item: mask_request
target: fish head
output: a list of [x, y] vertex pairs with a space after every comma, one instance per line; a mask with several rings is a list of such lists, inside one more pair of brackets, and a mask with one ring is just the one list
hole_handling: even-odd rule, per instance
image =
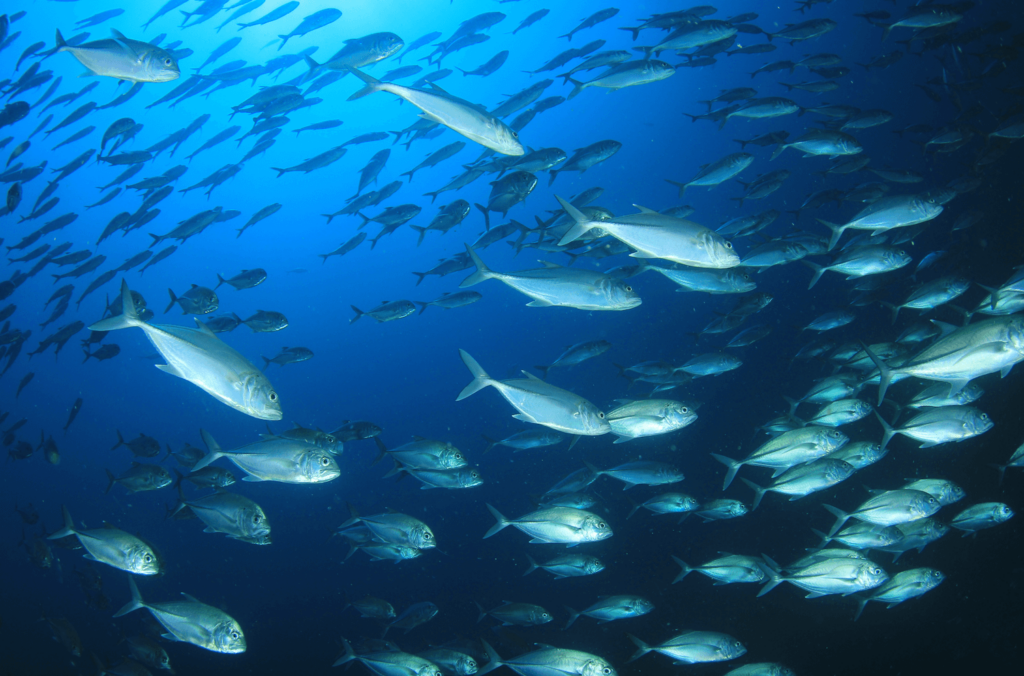
[[638, 616], [647, 614], [651, 612], [655, 609], [655, 605], [650, 601], [644, 598], [635, 598], [630, 604], [631, 610], [633, 614]]
[[162, 49], [156, 47], [152, 47], [139, 58], [145, 74], [145, 81], [154, 82], [167, 82], [180, 78], [180, 71], [178, 63], [174, 56]]
[[441, 452], [439, 460], [442, 467], [447, 469], [451, 469], [463, 467], [467, 466], [467, 462], [460, 450], [448, 443]]
[[740, 257], [733, 247], [732, 243], [726, 240], [720, 235], [710, 230], [706, 230], [697, 236], [696, 243], [699, 248], [704, 250], [712, 266], [719, 269], [736, 267], [740, 264]]
[[246, 642], [243, 631], [238, 623], [234, 620], [229, 618], [224, 621], [217, 624], [213, 629], [211, 633], [213, 644], [213, 648], [216, 652], [234, 654], [242, 653], [246, 651]]
[[994, 424], [986, 413], [973, 409], [969, 411], [964, 422], [967, 429], [975, 435], [984, 433], [992, 428]]
[[597, 573], [603, 571], [605, 567], [604, 563], [599, 559], [595, 557], [587, 557], [583, 563], [582, 568], [588, 575]]
[[[487, 138], [485, 145], [504, 155], [511, 156], [524, 156], [526, 151], [519, 140], [518, 133], [496, 118], [491, 118], [484, 124], [488, 131]], [[527, 195], [534, 188], [530, 188], [525, 191]], [[534, 176], [534, 187], [537, 180]]]
[[463, 655], [457, 659], [454, 665], [454, 669], [458, 676], [471, 676], [477, 673], [478, 669], [478, 665], [475, 659], [467, 655]]
[[685, 426], [690, 424], [698, 418], [697, 413], [688, 406], [679, 402], [674, 402], [668, 408], [665, 414], [666, 419], [676, 425]]
[[145, 544], [140, 542], [139, 544], [129, 546], [125, 554], [128, 570], [134, 574], [151, 576], [162, 574], [163, 570], [162, 560], [154, 549]]
[[1015, 317], [1009, 321], [1006, 330], [1006, 341], [1010, 348], [1024, 355], [1024, 318]]
[[834, 483], [838, 483], [850, 477], [856, 469], [848, 462], [838, 460], [833, 462], [829, 462], [828, 467], [826, 471], [826, 475], [830, 482]]
[[583, 519], [580, 529], [583, 537], [582, 541], [590, 542], [603, 540], [612, 536], [613, 532], [610, 526], [601, 518], [595, 515], [589, 515]]
[[241, 384], [242, 391], [242, 410], [249, 415], [262, 420], [282, 420], [283, 414], [278, 395], [269, 381], [262, 373], [257, 371], [244, 377]]
[[890, 576], [881, 568], [866, 560], [864, 564], [858, 567], [856, 579], [856, 584], [863, 589], [872, 589], [888, 581]]
[[318, 447], [310, 446], [308, 450], [303, 453], [299, 463], [303, 474], [309, 483], [324, 483], [338, 478], [341, 474], [340, 468], [332, 455]]
[[917, 518], [922, 518], [933, 515], [940, 509], [941, 505], [939, 501], [934, 497], [928, 494], [923, 494], [914, 498], [908, 506], [911, 513]]
[[606, 303], [609, 309], [623, 310], [630, 309], [641, 305], [642, 300], [631, 285], [627, 284], [622, 280], [607, 277], [602, 279], [598, 282], [598, 287], [599, 293], [605, 297]]
[[474, 468], [460, 470], [458, 477], [460, 486], [463, 488], [468, 488], [484, 484], [484, 481], [479, 471]]
[[1000, 523], [1004, 522], [1013, 517], [1015, 513], [1008, 505], [1000, 503], [992, 510], [992, 517], [995, 522]]
[[409, 535], [409, 540], [417, 550], [428, 549], [436, 547], [436, 539], [430, 528], [423, 524], [412, 527]]
[[[395, 552], [400, 559], [405, 560], [413, 559], [419, 557], [423, 552], [419, 549], [404, 545], [399, 545], [395, 547]], [[393, 609], [390, 612], [389, 618], [395, 616]]]
[[605, 413], [589, 402], [581, 400], [577, 405], [575, 410], [572, 415], [579, 429], [581, 434], [595, 436], [606, 434], [612, 430], [606, 419]]
[[443, 674], [437, 666], [428, 663], [415, 671], [416, 676], [443, 676]]
[[837, 429], [821, 430], [817, 435], [820, 447], [827, 452], [831, 452], [840, 449], [849, 441], [849, 437]]
[[261, 508], [254, 504], [251, 508], [243, 509], [239, 516], [239, 526], [248, 538], [269, 538], [271, 531], [271, 527], [265, 514]]
[[165, 487], [174, 482], [170, 474], [166, 469], [161, 467], [159, 471], [155, 474], [153, 483], [155, 488], [157, 489]]
[[896, 526], [889, 526], [880, 529], [878, 532], [878, 537], [883, 546], [889, 546], [903, 540], [905, 536], [903, 532]]
[[579, 669], [580, 676], [617, 676], [616, 670], [607, 662], [601, 658], [594, 656], [593, 658], [586, 661]]
[[540, 610], [535, 610], [530, 613], [531, 624], [536, 625], [545, 624], [550, 622], [554, 619], [548, 611]]
[[731, 660], [743, 656], [747, 651], [746, 647], [739, 641], [731, 637], [724, 637], [715, 643], [721, 660]]

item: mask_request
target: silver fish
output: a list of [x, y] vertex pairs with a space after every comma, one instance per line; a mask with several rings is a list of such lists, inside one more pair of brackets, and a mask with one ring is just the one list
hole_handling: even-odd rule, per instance
[[940, 571], [929, 568], [917, 568], [898, 573], [885, 583], [875, 589], [868, 595], [858, 599], [858, 609], [854, 617], [855, 622], [859, 618], [864, 608], [869, 601], [877, 601], [887, 603], [887, 610], [909, 599], [920, 596], [936, 587], [945, 580], [945, 575]]
[[672, 556], [673, 560], [682, 568], [671, 584], [682, 581], [690, 572], [699, 572], [715, 581], [715, 586], [737, 583], [758, 583], [763, 581], [766, 575], [762, 561], [758, 558], [739, 555], [726, 555], [702, 565], [692, 567], [678, 557]]
[[538, 569], [544, 569], [554, 575], [556, 580], [568, 577], [577, 577], [595, 574], [604, 570], [605, 566], [597, 557], [577, 554], [566, 554], [550, 560], [545, 563], [538, 564], [530, 555], [526, 554], [530, 566], [522, 576], [526, 576]]
[[489, 510], [498, 522], [485, 533], [484, 539], [489, 538], [506, 527], [513, 526], [531, 537], [530, 543], [548, 543], [565, 544], [572, 547], [582, 543], [604, 540], [612, 536], [613, 530], [598, 516], [584, 510], [562, 507], [543, 508], [516, 519], [511, 520], [507, 519], [491, 505], [487, 504]]
[[57, 51], [68, 51], [84, 66], [95, 75], [111, 77], [131, 82], [165, 82], [177, 79], [180, 73], [176, 58], [169, 52], [144, 42], [128, 39], [118, 31], [112, 29], [112, 38], [71, 46], [64, 39], [59, 30], [55, 31]]
[[242, 481], [251, 482], [270, 481], [301, 484], [320, 483], [331, 481], [339, 477], [341, 473], [336, 461], [330, 453], [314, 445], [299, 440], [267, 435], [260, 441], [229, 451], [223, 450], [212, 436], [205, 430], [199, 430], [209, 452], [193, 467], [193, 471], [198, 471], [220, 458], [227, 458], [246, 473]]
[[567, 629], [582, 615], [596, 619], [601, 624], [616, 620], [642, 616], [651, 612], [656, 608], [652, 602], [642, 597], [633, 595], [617, 595], [603, 598], [582, 611], [577, 611], [569, 607], [564, 606], [571, 616], [563, 630]]
[[89, 530], [76, 530], [71, 517], [66, 507], [62, 507], [64, 527], [47, 536], [47, 539], [54, 540], [70, 536], [75, 536], [88, 553], [88, 558], [137, 575], [157, 575], [163, 573], [163, 563], [154, 549], [138, 537], [112, 527]]

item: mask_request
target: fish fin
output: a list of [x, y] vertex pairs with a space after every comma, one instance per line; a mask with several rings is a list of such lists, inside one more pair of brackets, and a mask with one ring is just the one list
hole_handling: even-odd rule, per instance
[[529, 562], [529, 566], [527, 570], [523, 574], [523, 576], [526, 576], [538, 569], [540, 567], [534, 559], [528, 554], [525, 554]]
[[264, 479], [250, 475], [246, 475], [242, 480], [242, 481], [249, 482], [262, 482], [265, 480]]
[[551, 307], [555, 305], [549, 301], [543, 300], [538, 299], [526, 304], [528, 308], [529, 307]]
[[168, 364], [157, 364], [156, 367], [162, 371], [169, 374], [183, 379], [188, 380], [175, 366]]
[[541, 381], [541, 379], [530, 373], [524, 370], [525, 371], [520, 371], [530, 380]]
[[559, 242], [559, 246], [564, 246], [573, 241], [581, 237], [596, 225], [574, 206], [556, 194], [556, 198], [568, 215], [573, 218], [575, 224], [563, 237]]
[[627, 633], [626, 637], [636, 645], [638, 649], [627, 662], [631, 662], [636, 660], [645, 655], [653, 650], [652, 647], [631, 634]]
[[57, 51], [65, 51], [69, 49], [69, 47], [67, 43], [63, 37], [59, 29], [56, 29], [55, 44]]
[[123, 311], [121, 315], [112, 316], [98, 321], [89, 326], [90, 331], [109, 331], [143, 325], [143, 323], [139, 318], [131, 292], [127, 284], [126, 280], [122, 279], [121, 291]]
[[492, 272], [483, 262], [471, 247], [465, 243], [465, 248], [477, 270], [477, 271], [468, 277], [460, 283], [460, 288], [465, 288], [485, 281], [494, 277]]
[[685, 562], [676, 556], [672, 556], [672, 559], [681, 567], [681, 571], [672, 582], [672, 585], [684, 579], [693, 569]]
[[113, 617], [119, 617], [139, 609], [146, 607], [134, 579], [129, 575], [129, 585], [131, 593], [131, 601], [120, 609]]
[[495, 382], [467, 351], [460, 349], [460, 355], [464, 363], [470, 371], [473, 376], [474, 380], [464, 388], [457, 398], [457, 402], [474, 394], [487, 386], [494, 385], [496, 381]]
[[485, 503], [488, 509], [497, 522], [495, 525], [490, 528], [484, 536], [484, 539], [487, 539], [511, 524], [498, 510], [488, 503]]
[[477, 675], [481, 676], [500, 667], [504, 664], [499, 656], [490, 644], [488, 644], [485, 640], [481, 639], [480, 642], [483, 646], [489, 658], [489, 660], [486, 665], [477, 671]]
[[826, 504], [822, 504], [823, 507], [837, 518], [836, 522], [828, 533], [829, 537], [834, 536], [850, 517], [850, 515], [833, 506]]
[[[368, 95], [380, 90], [383, 85], [380, 81], [373, 77], [364, 73], [353, 67], [349, 67], [348, 70], [365, 83], [367, 86], [359, 90], [347, 99], [351, 101]], [[307, 62], [314, 64], [318, 67], [320, 65], [308, 57], [305, 57]], [[313, 70], [313, 64], [309, 67]]]
[[47, 536], [47, 539], [58, 539], [72, 535], [77, 535], [71, 516], [66, 506], [62, 506], [62, 512], [64, 523], [64, 527]]
[[221, 450], [221, 448], [209, 432], [201, 428], [200, 433], [203, 440], [209, 452], [195, 464], [192, 469], [193, 473], [209, 465], [219, 458], [225, 455]]
[[735, 477], [738, 470], [742, 465], [743, 463], [719, 454], [711, 453], [712, 457], [723, 464], [727, 466], [728, 469], [724, 481], [723, 490], [727, 489]]

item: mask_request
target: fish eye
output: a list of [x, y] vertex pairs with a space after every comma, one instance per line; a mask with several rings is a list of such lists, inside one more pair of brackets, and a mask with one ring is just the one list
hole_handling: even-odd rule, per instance
[[239, 632], [235, 631], [232, 631], [230, 636], [231, 636], [232, 639], [236, 639], [237, 640], [240, 636]]
[[472, 470], [471, 475], [474, 478], [479, 478], [479, 476], [478, 472]]
[[732, 250], [733, 246], [731, 243], [732, 242], [725, 242], [725, 248]]
[[143, 558], [144, 562], [148, 563], [152, 561], [153, 557], [149, 554], [145, 554]]
[[681, 412], [684, 413], [684, 414], [689, 412], [689, 409], [685, 406], [681, 408]]
[[602, 673], [608, 675], [606, 674], [611, 674], [611, 670], [609, 667], [605, 667], [604, 669], [603, 667]]
[[326, 467], [330, 465], [330, 461], [328, 458], [324, 457], [320, 459], [320, 464], [324, 467]]
[[738, 641], [734, 641], [734, 646], [738, 648], [742, 647], [742, 644]]
[[603, 412], [598, 412], [598, 415], [599, 419], [604, 419], [605, 415]]
[[626, 291], [628, 292], [632, 292], [632, 290], [633, 290], [631, 286], [627, 285], [625, 288]]
[[980, 416], [982, 420], [988, 420], [988, 418], [987, 414], [983, 413]]
[[257, 514], [258, 515], [254, 515], [252, 520], [254, 524], [259, 524], [262, 520], [261, 516]]
[[336, 438], [331, 435], [327, 435], [326, 438], [327, 442], [331, 444], [336, 443]]
[[875, 575], [880, 575], [883, 571], [879, 568], [871, 568], [871, 573]]
[[599, 522], [597, 525], [598, 528], [601, 529], [607, 528], [607, 525], [603, 522]]
[[513, 129], [511, 132], [513, 138], [518, 139], [518, 134]]
[[277, 397], [276, 392], [270, 392], [269, 395], [269, 399], [272, 403], [277, 401]]
[[462, 455], [460, 453], [456, 453], [454, 457], [458, 460], [462, 460], [464, 459]]
[[173, 65], [172, 64], [172, 59], [170, 58], [166, 58], [164, 61], [164, 65], [169, 66]]
[[426, 540], [432, 539], [433, 536], [432, 533], [428, 532], [424, 535], [424, 539], [428, 539]]

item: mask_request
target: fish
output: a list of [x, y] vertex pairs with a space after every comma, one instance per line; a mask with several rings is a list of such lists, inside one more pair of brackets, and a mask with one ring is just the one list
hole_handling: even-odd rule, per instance
[[221, 490], [211, 494], [188, 500], [179, 492], [179, 504], [177, 510], [188, 509], [206, 525], [206, 532], [225, 533], [229, 538], [260, 545], [270, 544], [272, 540], [271, 526], [262, 508], [251, 500], [241, 495]]
[[76, 537], [88, 554], [90, 559], [136, 575], [148, 576], [162, 574], [164, 567], [163, 561], [152, 547], [137, 537], [113, 527], [89, 530], [76, 530], [69, 512], [66, 507], [62, 507], [64, 527], [47, 536], [47, 539], [55, 540], [71, 536]]
[[147, 491], [157, 490], [170, 485], [173, 481], [168, 471], [159, 465], [143, 464], [133, 462], [131, 468], [118, 478], [107, 469], [108, 484], [105, 493], [109, 493], [115, 482], [128, 490], [130, 494]]
[[260, 441], [226, 452], [206, 430], [200, 430], [201, 435], [209, 451], [193, 468], [197, 472], [220, 458], [227, 458], [247, 474], [242, 480], [248, 482], [272, 481], [281, 483], [312, 484], [332, 481], [341, 475], [341, 471], [331, 454], [316, 446], [300, 440], [268, 435]]
[[657, 60], [640, 60], [624, 62], [616, 64], [593, 79], [585, 82], [581, 82], [566, 75], [567, 81], [573, 85], [573, 89], [565, 99], [570, 100], [589, 87], [597, 87], [614, 91], [628, 87], [646, 84], [663, 80], [675, 74], [675, 69], [667, 63]]
[[681, 581], [691, 572], [697, 572], [715, 581], [715, 586], [738, 583], [762, 583], [767, 576], [764, 567], [764, 562], [760, 558], [728, 554], [698, 566], [691, 566], [678, 557], [672, 556], [673, 560], [680, 566], [681, 570], [671, 584], [675, 584]]
[[189, 643], [213, 652], [232, 654], [239, 654], [245, 652], [247, 646], [244, 634], [237, 621], [226, 613], [212, 606], [205, 604], [186, 594], [184, 600], [149, 604], [145, 603], [133, 579], [129, 577], [129, 585], [132, 596], [132, 600], [113, 615], [119, 617], [139, 609], [149, 610], [152, 615], [167, 631], [167, 635], [177, 641]]
[[630, 663], [652, 651], [662, 653], [680, 663], [685, 664], [726, 661], [740, 657], [746, 653], [746, 648], [741, 642], [730, 636], [716, 632], [698, 631], [681, 633], [656, 646], [648, 645], [633, 635], [626, 634], [639, 650], [629, 659]]
[[198, 320], [196, 329], [167, 325], [151, 325], [139, 319], [127, 281], [122, 281], [121, 291], [123, 314], [94, 322], [89, 329], [96, 331], [110, 331], [134, 327], [142, 328], [147, 337], [168, 363], [157, 367], [161, 370], [191, 382], [224, 403], [253, 417], [268, 420], [281, 420], [282, 414], [278, 395], [264, 375], [246, 359], [224, 343]]
[[94, 74], [131, 82], [167, 82], [177, 79], [180, 75], [177, 59], [165, 50], [147, 43], [129, 39], [116, 30], [112, 29], [112, 39], [84, 43], [74, 46], [69, 45], [57, 29], [55, 41], [58, 51], [69, 51], [81, 64]]

